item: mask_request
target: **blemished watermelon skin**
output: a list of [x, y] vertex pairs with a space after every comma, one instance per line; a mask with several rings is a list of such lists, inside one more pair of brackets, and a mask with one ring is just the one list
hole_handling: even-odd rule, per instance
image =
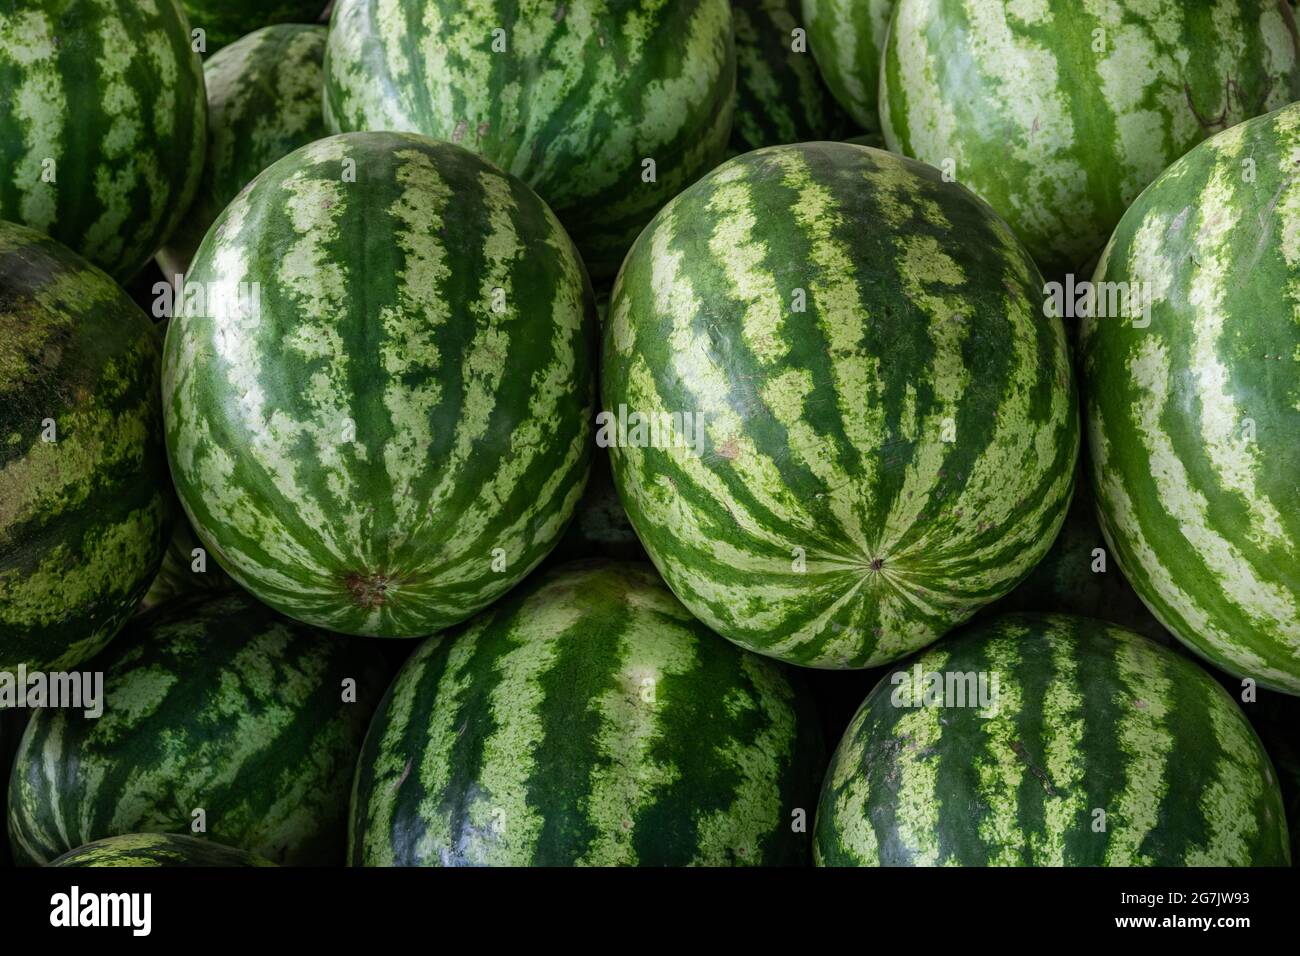
[[514, 0], [496, 0], [467, 6], [460, 0], [340, 0], [333, 11], [326, 60], [326, 121], [332, 131], [404, 129], [470, 148], [527, 183], [553, 208], [580, 249], [594, 280], [612, 277], [636, 235], [662, 204], [722, 159], [730, 136], [735, 99], [736, 69], [730, 0], [675, 0], [671, 2], [574, 0], [561, 4], [521, 4]]
[[[884, 151], [835, 142], [760, 149], [729, 161], [673, 200], [641, 236], [619, 274], [604, 331], [603, 409], [627, 408], [628, 433], [610, 435], [613, 478], [638, 536], [674, 593], [710, 628], [748, 649], [806, 666], [861, 669], [894, 660], [932, 641], [1014, 587], [1049, 549], [1068, 508], [1079, 441], [1075, 387], [1063, 327], [1042, 314], [1040, 273], [1002, 220], [963, 187], [942, 181], [937, 170]], [[635, 434], [630, 414], [680, 415], [679, 431]]]
[[314, 24], [325, 9], [328, 0], [182, 0], [192, 28], [204, 30], [206, 53], [211, 55], [251, 33], [270, 25], [290, 23], [297, 24]]
[[1004, 215], [1048, 275], [1075, 271], [1103, 246], [1131, 201], [1172, 162], [1211, 134], [1300, 98], [1300, 70], [1294, 15], [1285, 0], [1201, 0], [1156, 4], [1127, 0], [1107, 4], [1057, 0], [1028, 4], [1005, 0], [899, 0], [893, 14], [881, 75], [881, 119], [890, 148], [938, 166], [951, 162], [954, 175]]
[[55, 867], [136, 868], [181, 867], [263, 867], [276, 865], [256, 855], [206, 840], [180, 834], [141, 833], [123, 835], [94, 841], [60, 856], [48, 865]]
[[[1194, 662], [1131, 632], [1093, 619], [1026, 613], [979, 623], [926, 651], [884, 678], [862, 705], [832, 758], [819, 805], [814, 842], [815, 863], [825, 866], [1209, 866], [1288, 865], [1288, 832], [1276, 774], [1256, 734], [1230, 696]], [[948, 683], [949, 676], [986, 680], [985, 708], [938, 691], [929, 698], [914, 680], [918, 672]]]
[[784, 865], [806, 860], [809, 816], [825, 754], [810, 701], [780, 666], [734, 648], [698, 623], [644, 563], [581, 562], [541, 575], [462, 628], [431, 638], [417, 650], [393, 684], [367, 735], [353, 792], [349, 861], [354, 865]]
[[188, 285], [211, 289], [259, 288], [247, 311], [206, 304], [211, 318], [188, 308], [168, 324], [162, 389], [168, 448], [178, 494], [202, 543], [237, 583], [283, 614], [336, 631], [377, 636], [424, 636], [472, 616], [523, 578], [558, 542], [583, 490], [591, 456], [596, 323], [593, 292], [577, 252], [552, 213], [527, 186], [460, 147], [407, 133], [347, 133], [310, 143], [269, 167], [226, 208], [204, 240], [187, 275]]
[[203, 175], [194, 200], [166, 246], [158, 254], [159, 263], [168, 279], [183, 273], [209, 227], [239, 191], [269, 165], [298, 148], [326, 135], [322, 111], [323, 63], [327, 30], [323, 25], [281, 24], [265, 27], [243, 37], [206, 60], [204, 70], [208, 108], [208, 140]]
[[873, 131], [880, 129], [878, 110], [878, 85], [882, 49], [888, 30], [890, 15], [897, 0], [801, 0], [802, 17], [813, 55], [827, 85], [839, 103], [864, 130]]
[[1150, 300], [1149, 315], [1084, 319], [1080, 331], [1091, 471], [1103, 531], [1131, 584], [1157, 618], [1192, 650], [1225, 671], [1291, 694], [1300, 693], [1300, 412], [1300, 322], [1296, 321], [1300, 268], [1300, 180], [1294, 175], [1300, 150], [1300, 104], [1235, 126], [1196, 148], [1162, 175], [1127, 211], [1098, 264], [1094, 283], [1128, 283]]
[[167, 468], [161, 435], [160, 348], [150, 320], [107, 275], [41, 232], [0, 221], [0, 669], [70, 669], [93, 656], [114, 637], [148, 587], [161, 560], [171, 521], [166, 499]]
[[200, 58], [192, 51], [186, 18], [175, 0], [60, 0], [11, 0], [0, 8], [0, 161], [0, 219], [25, 224], [59, 240], [122, 282], [152, 258], [190, 204], [201, 174], [206, 132], [206, 103]]
[[800, 23], [799, 0], [732, 0], [737, 67], [737, 98], [731, 142], [733, 149], [742, 152], [761, 147], [817, 140], [841, 140], [854, 125], [829, 92], [808, 47], [806, 32]]
[[289, 865], [339, 864], [344, 857], [348, 789], [367, 724], [385, 689], [386, 669], [377, 651], [363, 642], [344, 640], [282, 618], [244, 594], [178, 600], [133, 620], [125, 632], [95, 664], [104, 672], [105, 713], [97, 720], [76, 709], [36, 710], [23, 736], [9, 783], [9, 828], [16, 862], [41, 865], [89, 841], [136, 832], [190, 832], [202, 808], [206, 835], [217, 842]]

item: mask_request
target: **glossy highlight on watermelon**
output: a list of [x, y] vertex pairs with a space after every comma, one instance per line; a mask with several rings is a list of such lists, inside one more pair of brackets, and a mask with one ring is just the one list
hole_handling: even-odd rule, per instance
[[195, 199], [158, 259], [168, 281], [184, 271], [207, 230], [238, 192], [266, 167], [296, 149], [326, 135], [322, 111], [323, 63], [327, 30], [321, 25], [281, 24], [259, 29], [212, 55], [204, 64], [208, 109], [208, 132], [206, 161]]
[[1048, 276], [1076, 270], [1101, 248], [1129, 204], [1173, 161], [1212, 134], [1300, 98], [1300, 70], [1295, 19], [1285, 0], [1187, 0], [1175, 3], [1080, 3], [1074, 0], [1022, 3], [1015, 0], [898, 0], [891, 22], [881, 75], [881, 120], [889, 148], [940, 167], [950, 162], [953, 174], [1007, 219]]
[[824, 753], [809, 699], [780, 666], [727, 644], [700, 625], [663, 585], [648, 564], [580, 562], [542, 575], [460, 629], [428, 639], [406, 663], [371, 725], [357, 769], [350, 836], [352, 865], [783, 865], [806, 858], [808, 820]]
[[9, 832], [19, 864], [43, 864], [92, 840], [144, 831], [190, 833], [201, 809], [206, 834], [216, 841], [290, 866], [342, 863], [348, 788], [368, 722], [383, 693], [387, 672], [378, 651], [362, 642], [344, 640], [282, 618], [243, 594], [177, 600], [134, 620], [95, 666], [104, 672], [105, 713], [97, 720], [67, 709], [35, 710], [22, 739], [9, 782]]
[[1145, 314], [1086, 318], [1080, 330], [1090, 465], [1103, 530], [1131, 584], [1157, 618], [1195, 653], [1233, 674], [1288, 693], [1300, 694], [1300, 373], [1300, 181], [1300, 104], [1233, 126], [1174, 163], [1128, 210], [1103, 254], [1093, 283], [1127, 284], [1151, 303]]
[[186, 18], [175, 0], [83, 0], [51, 3], [46, 0], [10, 0], [0, 7], [0, 165], [0, 219], [21, 223], [53, 236], [122, 282], [138, 271], [164, 242], [192, 200], [202, 170], [206, 123], [206, 101], [199, 57], [191, 50]]
[[749, 649], [808, 667], [860, 668], [892, 661], [932, 641], [1014, 587], [1048, 550], [1068, 508], [1079, 441], [1077, 399], [1063, 327], [1041, 313], [1041, 275], [1003, 221], [963, 187], [942, 181], [939, 171], [884, 151], [833, 142], [757, 150], [729, 161], [674, 199], [638, 239], [618, 278], [604, 331], [603, 409], [682, 423], [638, 436], [630, 426], [610, 450], [614, 479], [635, 531], [676, 596], [711, 629]]
[[171, 520], [164, 491], [167, 481], [159, 396], [160, 352], [151, 321], [107, 275], [39, 231], [0, 221], [0, 669], [71, 669], [99, 651], [127, 620], [159, 567]]
[[527, 5], [511, 0], [494, 0], [467, 6], [460, 0], [339, 0], [333, 12], [326, 61], [326, 121], [332, 131], [397, 130], [414, 132], [467, 147], [528, 184], [552, 207], [576, 242], [594, 279], [612, 277], [631, 242], [661, 205], [723, 158], [731, 129], [737, 75], [729, 0], [629, 0], [615, 4], [597, 0]]
[[202, 839], [178, 834], [138, 833], [97, 840], [62, 855], [48, 865], [55, 867], [150, 867], [262, 867], [276, 865], [259, 856]]
[[206, 53], [210, 55], [261, 28], [274, 24], [315, 24], [327, 5], [327, 0], [182, 0], [192, 28], [205, 31]]
[[352, 133], [318, 140], [270, 166], [226, 208], [204, 240], [187, 275], [188, 285], [233, 295], [198, 314], [188, 308], [168, 325], [162, 386], [168, 449], [178, 494], [203, 544], [235, 581], [279, 612], [350, 635], [423, 636], [470, 617], [520, 581], [557, 543], [583, 490], [591, 454], [596, 329], [593, 292], [575, 248], [554, 216], [527, 186], [462, 148], [408, 133]]
[[[964, 629], [886, 676], [862, 705], [836, 751], [824, 784], [815, 828], [815, 861], [822, 866], [1229, 866], [1289, 864], [1288, 832], [1277, 778], [1259, 739], [1231, 697], [1195, 663], [1131, 632], [1092, 619], [1032, 614], [1010, 615]], [[970, 688], [991, 690], [976, 707]]]

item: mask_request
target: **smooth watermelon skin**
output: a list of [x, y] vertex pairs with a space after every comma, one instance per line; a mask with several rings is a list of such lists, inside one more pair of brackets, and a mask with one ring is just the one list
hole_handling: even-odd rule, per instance
[[221, 567], [214, 556], [205, 554], [199, 571], [195, 566], [198, 557], [193, 553], [204, 547], [186, 518], [178, 501], [173, 501], [173, 513], [177, 516], [172, 525], [172, 531], [158, 571], [140, 603], [137, 613], [141, 613], [176, 598], [196, 593], [219, 593], [239, 589], [237, 585]]
[[[962, 186], [941, 182], [938, 171], [884, 151], [834, 142], [761, 149], [729, 161], [672, 201], [640, 237], [619, 275], [604, 332], [603, 408], [650, 414], [690, 411], [706, 423], [700, 454], [683, 447], [611, 447], [613, 478], [638, 536], [674, 593], [709, 627], [746, 648], [808, 667], [863, 668], [891, 661], [929, 643], [1014, 587], [1047, 551], [1067, 511], [1079, 441], [1075, 388], [1062, 327], [1041, 314], [1041, 277], [1005, 224]], [[794, 312], [796, 289], [806, 292], [806, 312]]]
[[62, 855], [48, 865], [55, 867], [103, 867], [126, 868], [183, 867], [221, 867], [234, 868], [275, 866], [271, 862], [251, 853], [193, 837], [178, 834], [138, 833], [97, 840]]
[[206, 54], [211, 55], [251, 33], [270, 25], [283, 24], [315, 24], [328, 4], [323, 0], [182, 0], [192, 28], [205, 30]]
[[874, 132], [880, 128], [878, 109], [878, 85], [882, 49], [887, 35], [890, 15], [897, 0], [801, 0], [802, 18], [807, 30], [810, 46], [822, 76], [837, 101], [863, 129]]
[[762, 147], [810, 141], [842, 139], [854, 124], [831, 96], [807, 47], [806, 31], [797, 50], [795, 30], [803, 30], [799, 10], [799, 0], [732, 0], [737, 67], [737, 98], [731, 142], [732, 148], [740, 152]]
[[[562, 4], [522, 5], [514, 0], [495, 0], [467, 7], [461, 0], [340, 0], [333, 12], [326, 61], [326, 121], [331, 130], [405, 130], [456, 143], [474, 151], [526, 182], [553, 208], [580, 249], [594, 280], [612, 278], [632, 241], [661, 205], [723, 158], [731, 131], [737, 71], [729, 0], [675, 0], [671, 2], [575, 0]], [[492, 52], [495, 30], [504, 30], [505, 52]], [[654, 182], [645, 182], [645, 159], [655, 161]]]
[[[1171, 163], [1203, 139], [1234, 124], [1300, 98], [1300, 65], [1294, 16], [1285, 0], [1197, 0], [1160, 4], [1125, 2], [1082, 5], [1073, 0], [1023, 4], [1007, 0], [899, 0], [893, 15], [881, 73], [881, 120], [889, 148], [937, 166], [955, 160], [954, 175], [1005, 217], [1049, 276], [1075, 271], [1104, 244], [1131, 201]], [[1103, 40], [1105, 52], [1093, 50]]]
[[[1291, 841], [1291, 854], [1293, 862], [1300, 858], [1300, 699], [1289, 695], [1254, 689], [1254, 700], [1242, 701], [1242, 707], [1249, 716], [1265, 747], [1277, 772], [1285, 807]], [[1237, 681], [1225, 681], [1229, 694], [1244, 694], [1244, 688]]]
[[[1260, 741], [1230, 696], [1194, 662], [1122, 628], [1084, 617], [1015, 614], [973, 625], [899, 667], [907, 679], [899, 685], [888, 675], [865, 700], [832, 758], [819, 805], [814, 841], [815, 863], [825, 866], [1225, 866], [1289, 864], [1288, 833], [1277, 778]], [[924, 672], [998, 675], [997, 707], [990, 717], [973, 707], [911, 706], [913, 666]]]
[[150, 320], [107, 275], [47, 236], [16, 224], [0, 222], [0, 669], [69, 669], [90, 658], [114, 637], [148, 587], [160, 563], [170, 523], [165, 494], [167, 469], [161, 436], [160, 351]]
[[196, 197], [166, 246], [158, 252], [159, 263], [168, 279], [184, 273], [208, 228], [239, 191], [268, 166], [299, 147], [326, 136], [322, 110], [323, 62], [327, 30], [323, 25], [281, 24], [262, 28], [223, 48], [203, 63], [208, 107], [207, 155]]
[[1191, 649], [1221, 669], [1278, 690], [1300, 695], [1300, 440], [1300, 323], [1296, 323], [1296, 288], [1300, 286], [1300, 182], [1294, 175], [1300, 140], [1300, 104], [1236, 126], [1196, 148], [1162, 175], [1125, 214], [1097, 268], [1096, 281], [1137, 282], [1152, 293], [1150, 327], [1136, 327], [1130, 318], [1084, 319], [1080, 330], [1091, 470], [1102, 530], [1132, 585], [1156, 617]]
[[798, 811], [808, 820], [825, 754], [810, 701], [779, 665], [738, 650], [710, 633], [681, 606], [646, 563], [580, 562], [540, 575], [469, 624], [423, 643], [393, 683], [368, 732], [354, 785], [349, 860], [354, 865], [642, 865], [785, 865], [806, 860], [807, 833], [793, 825]]
[[176, 0], [56, 0], [8, 0], [0, 12], [0, 136], [0, 219], [24, 224], [55, 237], [122, 282], [138, 271], [164, 242], [191, 201], [199, 181], [206, 134], [206, 103], [200, 58], [191, 50], [188, 24]]
[[596, 331], [594, 297], [577, 252], [554, 216], [528, 187], [460, 147], [409, 134], [356, 132], [320, 140], [271, 165], [222, 213], [197, 253], [186, 280], [195, 285], [260, 282], [260, 316], [184, 314], [170, 321], [162, 382], [168, 447], [177, 492], [203, 544], [235, 581], [283, 614], [336, 631], [385, 637], [426, 635], [472, 616], [523, 578], [557, 543], [583, 491], [591, 455]]
[[[191, 832], [193, 809], [204, 808], [209, 838], [287, 866], [342, 863], [348, 789], [367, 724], [386, 687], [386, 668], [377, 651], [363, 642], [344, 640], [284, 619], [246, 595], [233, 594], [177, 600], [135, 620], [95, 665], [104, 672], [105, 711], [101, 719], [85, 718], [81, 711], [48, 709], [35, 712], [23, 736], [9, 783], [9, 832], [18, 864], [42, 864], [92, 840], [136, 832]], [[355, 681], [355, 702], [343, 702], [345, 680]]]
[[585, 490], [564, 536], [546, 561], [546, 565], [555, 565], [577, 560], [602, 557], [622, 561], [644, 561], [648, 559], [623, 506], [612, 478], [607, 449], [597, 447], [593, 454], [591, 470]]

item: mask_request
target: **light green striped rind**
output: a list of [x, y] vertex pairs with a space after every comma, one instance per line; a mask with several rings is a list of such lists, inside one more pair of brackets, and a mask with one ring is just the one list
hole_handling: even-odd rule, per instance
[[1285, 0], [899, 0], [893, 16], [881, 74], [881, 119], [890, 148], [934, 165], [954, 162], [956, 176], [1006, 217], [1048, 275], [1075, 270], [1099, 250], [1129, 204], [1168, 165], [1207, 136], [1300, 97], [1300, 66], [1294, 17]]
[[326, 864], [343, 862], [347, 793], [366, 726], [383, 692], [386, 670], [374, 647], [319, 632], [283, 619], [245, 595], [230, 595], [177, 601], [136, 619], [95, 666], [104, 672], [104, 711], [98, 720], [66, 708], [35, 711], [24, 734], [9, 783], [9, 828], [15, 856], [20, 864], [43, 864], [94, 839], [140, 832], [192, 833], [196, 810], [203, 809], [207, 837], [282, 864]]
[[731, 129], [737, 75], [729, 0], [639, 0], [616, 3], [600, 0], [520, 5], [512, 0], [402, 2], [398, 0], [340, 0], [333, 13], [326, 62], [326, 121], [332, 130], [403, 130], [417, 132], [472, 149], [529, 184], [555, 210], [578, 245], [594, 279], [611, 277], [639, 231], [663, 203], [723, 158]]
[[1295, 695], [1300, 690], [1300, 317], [1300, 104], [1235, 126], [1198, 147], [1166, 171], [1126, 213], [1097, 267], [1097, 281], [1135, 283], [1152, 298], [1149, 328], [1126, 317], [1087, 320], [1081, 326], [1081, 359], [1086, 388], [1090, 462], [1102, 528], [1132, 585], [1158, 619], [1190, 648], [1225, 671]]
[[844, 144], [818, 143], [758, 150], [727, 162], [671, 202], [639, 238], [618, 278], [604, 331], [603, 408], [647, 415], [690, 414], [703, 424], [698, 449], [683, 446], [696, 435], [630, 436], [610, 450], [614, 477], [632, 524], [671, 589], [705, 624], [744, 647], [799, 664], [835, 668], [867, 667], [890, 661], [927, 644], [1012, 588], [1047, 551], [1067, 511], [1079, 441], [1075, 388], [1062, 325], [1042, 315], [1040, 273], [1004, 223], [963, 187], [941, 181], [938, 171], [884, 151]]
[[327, 32], [325, 26], [288, 24], [264, 27], [223, 48], [204, 63], [208, 110], [207, 154], [202, 177], [194, 201], [157, 259], [168, 281], [184, 271], [207, 230], [238, 192], [266, 167], [297, 148], [326, 135], [322, 110], [324, 52]]
[[[1278, 780], [1260, 741], [1229, 695], [1195, 663], [1131, 632], [1088, 618], [1029, 614], [1005, 616], [969, 627], [887, 674], [862, 705], [837, 749], [823, 786], [814, 837], [815, 862], [824, 866], [1232, 866], [1289, 864], [1288, 832]], [[987, 710], [959, 705], [957, 698], [919, 698], [912, 685], [915, 673], [986, 680], [995, 693]]]
[[210, 55], [250, 33], [269, 25], [286, 23], [313, 24], [319, 19], [327, 4], [327, 0], [182, 0], [192, 28], [205, 30], [206, 52]]
[[879, 129], [877, 98], [882, 46], [887, 35], [890, 13], [898, 0], [801, 0], [803, 20], [814, 57], [827, 85], [840, 104], [868, 132]]
[[39, 0], [9, 0], [0, 12], [0, 219], [22, 223], [53, 236], [121, 281], [139, 271], [167, 238], [190, 203], [202, 172], [207, 106], [199, 57], [191, 50], [187, 21], [176, 0], [80, 0], [74, 3]]
[[811, 703], [778, 665], [740, 651], [708, 632], [669, 592], [647, 564], [582, 562], [542, 575], [466, 626], [423, 643], [392, 685], [367, 735], [353, 790], [350, 860], [354, 865], [782, 865], [806, 858], [807, 827], [824, 752]]
[[205, 239], [186, 279], [210, 290], [258, 282], [257, 315], [212, 308], [215, 318], [187, 313], [170, 322], [164, 360], [163, 393], [169, 455], [179, 496], [203, 544], [235, 581], [273, 607], [297, 619], [350, 634], [424, 636], [473, 615], [522, 579], [558, 541], [583, 490], [591, 454], [595, 314], [592, 290], [576, 251], [554, 215], [525, 185], [460, 147], [405, 133], [352, 133], [316, 141], [272, 165], [230, 204]]
[[144, 593], [159, 566], [170, 524], [159, 390], [159, 346], [149, 319], [108, 276], [42, 233], [0, 221], [0, 669], [70, 669], [97, 653], [118, 631]]
[[48, 865], [56, 867], [104, 867], [123, 868], [186, 867], [254, 867], [275, 865], [259, 856], [204, 840], [176, 834], [140, 833], [112, 837], [92, 842], [62, 855]]

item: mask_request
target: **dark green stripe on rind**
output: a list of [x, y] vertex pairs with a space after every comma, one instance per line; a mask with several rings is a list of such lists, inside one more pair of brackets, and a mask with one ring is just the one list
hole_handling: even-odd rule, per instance
[[259, 283], [258, 315], [184, 315], [171, 321], [165, 354], [163, 391], [169, 453], [179, 495], [204, 544], [238, 583], [289, 616], [346, 633], [418, 637], [465, 619], [495, 600], [540, 562], [560, 537], [583, 490], [591, 454], [595, 319], [593, 294], [576, 251], [553, 214], [524, 184], [462, 148], [409, 134], [355, 133], [326, 138], [301, 149], [268, 168], [224, 211], [200, 248], [186, 280], [207, 290]]
[[192, 837], [174, 834], [140, 833], [108, 838], [92, 842], [62, 855], [48, 865], [56, 867], [249, 867], [274, 866], [269, 861], [250, 853]]
[[638, 535], [673, 591], [705, 624], [744, 647], [800, 664], [825, 667], [865, 667], [888, 662], [928, 643], [1013, 587], [1047, 551], [1067, 511], [1079, 441], [1075, 390], [1061, 322], [1041, 315], [1041, 276], [1003, 222], [961, 186], [941, 181], [939, 171], [882, 151], [843, 144], [819, 143], [759, 150], [731, 160], [673, 200], [639, 238], [619, 275], [604, 332], [603, 408], [612, 414], [689, 414], [704, 425], [698, 449], [633, 435], [610, 450], [615, 482]]
[[1207, 136], [1300, 97], [1300, 71], [1295, 20], [1285, 0], [1202, 0], [1156, 4], [1081, 3], [1071, 0], [1019, 3], [1008, 0], [899, 0], [893, 14], [881, 71], [880, 116], [889, 148], [937, 166], [948, 165], [955, 175], [1007, 219], [1049, 276], [1079, 269], [1103, 244], [1129, 204], [1171, 163]]
[[323, 63], [327, 30], [323, 26], [287, 24], [261, 28], [223, 49], [204, 63], [208, 110], [207, 160], [194, 201], [158, 258], [165, 275], [171, 282], [176, 273], [183, 273], [207, 230], [238, 192], [265, 168], [297, 148], [326, 135], [322, 111]]
[[1300, 693], [1300, 507], [1300, 230], [1300, 105], [1294, 105], [1229, 129], [1198, 147], [1166, 171], [1127, 211], [1096, 269], [1097, 282], [1124, 284], [1148, 297], [1150, 324], [1124, 316], [1084, 320], [1081, 327], [1081, 365], [1085, 379], [1091, 468], [1103, 530], [1132, 585], [1161, 622], [1188, 646], [1223, 670], [1293, 694]]
[[864, 129], [872, 131], [879, 129], [877, 104], [881, 51], [887, 35], [889, 16], [897, 0], [801, 0], [802, 16], [813, 55], [825, 81], [837, 100]]
[[206, 103], [200, 59], [191, 49], [187, 21], [176, 1], [86, 0], [53, 4], [36, 0], [16, 0], [0, 9], [0, 171], [0, 219], [21, 222], [55, 237], [121, 281], [138, 271], [164, 242], [191, 201], [201, 174], [205, 141]]
[[[80, 710], [50, 709], [35, 712], [24, 735], [9, 784], [9, 827], [17, 862], [42, 864], [91, 840], [140, 831], [190, 833], [198, 808], [204, 810], [207, 836], [283, 864], [321, 864], [342, 862], [348, 787], [368, 721], [383, 692], [386, 671], [374, 648], [306, 628], [277, 616], [245, 595], [179, 600], [132, 621], [126, 632], [96, 664], [104, 673], [104, 713], [99, 719], [85, 717]], [[356, 682], [349, 703], [345, 681]]]
[[[524, 9], [513, 0], [466, 5], [459, 0], [399, 4], [367, 0], [341, 0], [334, 9], [326, 61], [326, 121], [333, 130], [409, 130], [470, 148], [531, 185], [555, 210], [576, 242], [594, 279], [610, 278], [639, 231], [663, 203], [721, 160], [731, 131], [736, 71], [729, 0], [640, 0], [616, 4], [537, 4]], [[650, 182], [645, 160], [654, 160], [654, 179]]]
[[[1052, 615], [1010, 615], [968, 628], [887, 675], [864, 702], [832, 759], [819, 806], [813, 851], [819, 865], [887, 865], [1184, 866], [1285, 865], [1289, 862], [1288, 835], [1278, 783], [1266, 752], [1232, 699], [1194, 663], [1133, 633], [1091, 619]], [[997, 681], [993, 707], [985, 711], [949, 700], [913, 708], [912, 676], [918, 666], [923, 674], [966, 675]]]
[[327, 0], [182, 0], [192, 28], [204, 30], [206, 41], [206, 53], [211, 54], [254, 31], [272, 24], [315, 24], [327, 5]]
[[648, 565], [583, 562], [544, 575], [463, 627], [423, 643], [395, 681], [370, 728], [356, 775], [349, 856], [355, 865], [766, 865], [795, 863], [805, 857], [807, 834], [795, 824], [810, 811], [823, 751], [810, 703], [777, 665], [738, 650], [707, 631], [673, 598]]
[[146, 590], [161, 561], [169, 518], [164, 489], [168, 480], [161, 436], [158, 344], [148, 317], [105, 274], [43, 234], [16, 225], [0, 222], [0, 672], [18, 667], [67, 669], [91, 657], [113, 637]]

